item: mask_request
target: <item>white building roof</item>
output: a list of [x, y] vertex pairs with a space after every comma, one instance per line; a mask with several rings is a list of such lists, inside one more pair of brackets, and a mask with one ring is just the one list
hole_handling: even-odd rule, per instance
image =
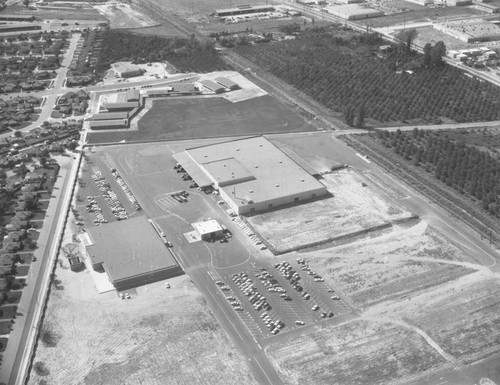
[[[238, 206], [243, 205], [273, 200], [288, 196], [325, 188], [323, 185], [264, 137], [256, 137], [254, 138], [237, 140], [201, 147], [186, 150], [192, 158], [217, 181], [223, 181], [225, 191]], [[234, 174], [235, 183], [230, 183]]]
[[211, 234], [214, 233], [222, 231], [222, 228], [219, 223], [215, 220], [207, 220], [209, 221], [205, 221], [192, 223], [193, 228], [201, 235]]

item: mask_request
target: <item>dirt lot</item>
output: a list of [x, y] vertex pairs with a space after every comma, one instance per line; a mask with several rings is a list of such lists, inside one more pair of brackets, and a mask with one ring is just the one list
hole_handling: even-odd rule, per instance
[[500, 352], [500, 303], [498, 299], [500, 292], [500, 277], [484, 270], [463, 277], [440, 287], [435, 291], [424, 293], [405, 303], [395, 303], [391, 305], [380, 304], [369, 310], [369, 316], [388, 316], [410, 320], [415, 325], [426, 332], [446, 351], [463, 364], [475, 362]]
[[301, 256], [307, 259], [314, 270], [319, 272], [336, 290], [348, 296], [356, 307], [363, 308], [383, 301], [405, 299], [416, 295], [421, 291], [475, 271], [473, 264], [468, 264], [469, 258], [456, 247], [450, 244], [424, 222], [423, 220], [417, 224], [393, 227], [385, 230], [377, 236], [369, 239], [360, 239], [348, 244], [323, 250], [301, 253]]
[[94, 8], [101, 14], [109, 20], [110, 24], [110, 28], [118, 29], [125, 28], [138, 28], [156, 26], [158, 23], [142, 13], [136, 10], [135, 8], [128, 4], [114, 3], [110, 4], [95, 5]]
[[446, 361], [429, 346], [420, 336], [402, 328], [385, 323], [357, 321], [339, 326], [324, 328], [293, 339], [285, 345], [277, 343], [269, 347], [268, 352], [277, 369], [283, 376], [287, 384], [312, 384], [316, 385], [337, 384], [364, 385], [368, 383], [388, 385], [394, 383], [398, 380], [418, 375], [447, 365]]
[[275, 132], [313, 131], [314, 127], [305, 122], [304, 119], [268, 95], [236, 103], [232, 103], [222, 98], [198, 98], [182, 97], [155, 101], [153, 106], [142, 118], [138, 123], [139, 130], [134, 132], [114, 133], [116, 132], [90, 133], [88, 137], [89, 143], [116, 142], [124, 139], [128, 141], [149, 140], [171, 140], [244, 135], [256, 135]]
[[296, 206], [249, 217], [248, 221], [261, 236], [266, 239], [276, 252], [282, 253], [306, 246], [323, 243], [362, 232], [366, 233], [384, 226], [389, 226], [392, 222], [410, 218], [412, 214], [395, 201], [387, 199], [383, 199], [381, 191], [370, 186], [362, 187], [364, 179], [361, 175], [352, 169], [344, 169], [325, 176], [323, 182], [335, 196]]
[[52, 290], [44, 323], [44, 342], [39, 342], [34, 362], [42, 362], [51, 374], [41, 376], [32, 371], [28, 384], [38, 384], [41, 378], [54, 385], [61, 384], [109, 385], [116, 384], [256, 384], [243, 360], [231, 344], [226, 335], [208, 309], [203, 298], [186, 276], [170, 280], [172, 288], [167, 290], [162, 282], [138, 288], [130, 300], [120, 300], [115, 292], [98, 295], [87, 272], [74, 273], [65, 266], [56, 268], [57, 279], [61, 281], [60, 290]]

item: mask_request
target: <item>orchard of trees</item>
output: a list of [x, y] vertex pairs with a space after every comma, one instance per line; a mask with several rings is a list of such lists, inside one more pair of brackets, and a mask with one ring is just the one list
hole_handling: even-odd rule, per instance
[[331, 109], [343, 113], [348, 124], [356, 125], [356, 118], [352, 119], [352, 111], [355, 116], [363, 105], [363, 120], [370, 118], [380, 122], [406, 122], [410, 120], [422, 122], [440, 123], [443, 116], [458, 122], [500, 120], [500, 88], [486, 82], [467, 77], [460, 70], [441, 62], [446, 49], [442, 42], [427, 46], [423, 55], [407, 49], [407, 41], [393, 47], [391, 52], [383, 55], [378, 48], [386, 43], [377, 35], [336, 29], [318, 28], [301, 32], [296, 39], [262, 45], [249, 45], [237, 46], [235, 50]]
[[180, 71], [187, 72], [207, 72], [228, 69], [228, 67], [214, 48], [212, 43], [202, 43], [195, 39], [194, 36], [189, 39], [181, 38], [177, 37], [173, 38], [168, 38], [155, 36], [137, 35], [125, 31], [113, 30], [109, 30], [106, 34], [103, 40], [101, 54], [97, 71], [98, 73], [102, 73], [110, 68], [110, 64], [117, 61], [131, 61], [135, 63], [140, 63], [160, 61], [168, 61]]
[[442, 133], [415, 129], [411, 132], [403, 132], [399, 130], [394, 132], [378, 131], [378, 138], [385, 146], [392, 149], [407, 160], [412, 162], [416, 166], [424, 167], [426, 171], [433, 173], [435, 177], [461, 193], [480, 201], [484, 210], [500, 219], [500, 163], [499, 159], [473, 146], [469, 146], [462, 142], [452, 140]]

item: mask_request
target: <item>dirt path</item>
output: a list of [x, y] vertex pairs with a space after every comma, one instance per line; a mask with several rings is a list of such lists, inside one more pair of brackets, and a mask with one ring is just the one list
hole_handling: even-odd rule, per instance
[[364, 320], [384, 323], [391, 323], [410, 330], [418, 334], [434, 349], [447, 361], [452, 364], [455, 368], [459, 369], [462, 365], [459, 364], [451, 355], [447, 353], [440, 347], [438, 343], [431, 338], [428, 334], [421, 329], [415, 326], [403, 321], [399, 319], [373, 316], [368, 316], [362, 315], [360, 318]]

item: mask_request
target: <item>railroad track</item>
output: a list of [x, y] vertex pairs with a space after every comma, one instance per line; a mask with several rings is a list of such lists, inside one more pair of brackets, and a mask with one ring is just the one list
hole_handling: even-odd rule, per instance
[[[369, 155], [373, 160], [387, 171], [408, 183], [420, 193], [443, 209], [453, 217], [465, 223], [483, 237], [496, 244], [500, 239], [496, 226], [492, 223], [490, 223], [489, 218], [485, 218], [483, 213], [478, 213], [470, 204], [463, 199], [458, 199], [448, 192], [436, 185], [435, 181], [430, 182], [421, 177], [409, 167], [406, 167], [402, 161], [391, 154], [386, 153], [382, 154], [376, 151], [371, 147], [350, 135], [341, 137], [345, 142], [362, 153]], [[478, 217], [482, 218], [482, 220], [476, 218]]]

